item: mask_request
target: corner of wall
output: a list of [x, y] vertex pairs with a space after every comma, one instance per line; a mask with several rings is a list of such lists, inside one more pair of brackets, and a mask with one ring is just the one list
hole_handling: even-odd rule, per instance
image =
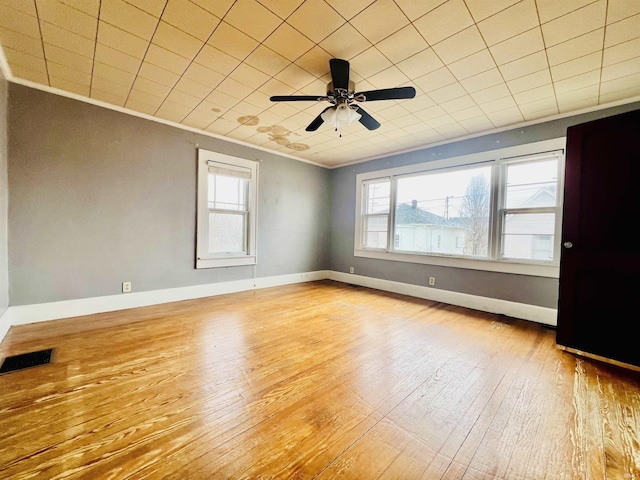
[[[8, 115], [8, 84], [4, 68], [0, 68], [0, 342], [9, 329], [9, 324], [5, 314], [9, 304], [8, 285], [8, 238], [7, 234], [8, 222], [8, 179], [7, 175], [8, 161], [8, 123], [7, 119]], [[2, 64], [3, 53], [0, 49], [0, 64]]]

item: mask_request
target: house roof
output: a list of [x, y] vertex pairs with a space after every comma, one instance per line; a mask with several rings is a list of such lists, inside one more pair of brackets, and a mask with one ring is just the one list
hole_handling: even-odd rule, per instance
[[400, 225], [407, 224], [435, 224], [439, 225], [445, 223], [445, 219], [442, 217], [422, 209], [418, 207], [414, 207], [408, 204], [398, 204], [395, 213], [395, 222]]
[[[330, 167], [427, 146], [578, 111], [637, 100], [640, 93], [640, 2], [624, 0], [426, 0], [31, 0], [0, 0], [0, 64], [9, 80], [62, 93], [147, 116]], [[330, 78], [329, 58], [348, 59], [356, 91], [414, 85], [418, 93], [414, 99], [367, 102], [361, 104], [382, 126], [371, 132], [358, 123], [344, 128], [341, 138], [327, 123], [311, 133], [304, 129], [328, 104], [312, 102], [272, 103], [270, 95], [324, 95]]]

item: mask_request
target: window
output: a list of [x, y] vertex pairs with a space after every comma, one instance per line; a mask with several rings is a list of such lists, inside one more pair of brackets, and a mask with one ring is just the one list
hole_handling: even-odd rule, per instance
[[558, 162], [557, 155], [545, 156], [540, 158], [530, 157], [508, 161], [503, 164], [505, 180], [504, 185], [504, 206], [501, 210], [502, 237], [501, 246], [501, 258], [550, 261], [554, 261], [553, 241], [557, 203], [556, 195], [558, 186]]
[[196, 268], [206, 268], [256, 264], [256, 224], [257, 202], [257, 183], [258, 163], [205, 150], [198, 149], [197, 250]]
[[454, 158], [357, 175], [357, 208], [355, 248], [354, 255], [363, 257], [556, 277], [559, 261], [559, 240], [562, 178], [564, 165], [564, 138]]
[[364, 187], [365, 200], [363, 205], [364, 209], [362, 216], [363, 222], [363, 245], [369, 248], [379, 248], [384, 249], [387, 245], [387, 241], [389, 210], [390, 189], [388, 180], [377, 180], [370, 182], [365, 182]]

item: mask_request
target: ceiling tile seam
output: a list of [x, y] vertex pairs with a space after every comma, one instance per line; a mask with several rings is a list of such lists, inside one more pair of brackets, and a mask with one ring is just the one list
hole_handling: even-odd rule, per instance
[[[37, 11], [35, 16], [23, 10], [18, 9], [9, 4], [4, 4], [4, 1], [3, 3], [3, 7], [8, 8], [18, 14], [26, 15], [28, 17], [37, 19]], [[35, 5], [35, 0], [33, 0], [34, 2], [34, 7]]]
[[[481, 30], [477, 27], [477, 24], [475, 24], [476, 27], [485, 44], [486, 49], [489, 53], [495, 65], [495, 67], [498, 71], [503, 81], [503, 84], [506, 86], [510, 93], [510, 95], [514, 100], [517, 106], [518, 104], [513, 97], [513, 94], [507, 82], [504, 78], [504, 76], [500, 68], [503, 65], [498, 65], [497, 61], [495, 59], [491, 50], [488, 46], [484, 37]], [[459, 81], [464, 80], [473, 77], [474, 75], [465, 78], [459, 79], [458, 78], [454, 73], [450, 71], [447, 64], [444, 62], [442, 60], [435, 50], [433, 50], [435, 55], [436, 55], [449, 71], [457, 80], [465, 91], [472, 99], [476, 105], [476, 106], [482, 110], [484, 115], [486, 116], [487, 114], [481, 106], [483, 104], [479, 104], [470, 92]], [[528, 32], [536, 28], [541, 28], [538, 26], [515, 35], [493, 45], [494, 46], [504, 42], [521, 34], [524, 33]], [[478, 53], [479, 52], [475, 52], [471, 54], [456, 61], [462, 60]], [[496, 86], [495, 84], [494, 86], [488, 87], [486, 89], [482, 89], [478, 91], [473, 92], [473, 93], [477, 93], [487, 89], [492, 88]], [[496, 129], [497, 127], [490, 118], [487, 117], [492, 124], [493, 124]], [[483, 72], [478, 72], [478, 74], [484, 73], [485, 72], [491, 70], [491, 68], [488, 69]], [[520, 57], [520, 58], [512, 60], [513, 61], [519, 60], [520, 59], [525, 57]], [[467, 5], [466, 4], [466, 0], [464, 0], [466, 8], [469, 10]], [[442, 39], [442, 41], [435, 44], [434, 45], [436, 46], [443, 41]], [[522, 112], [520, 112], [523, 117], [524, 120], [524, 116]], [[516, 5], [522, 2], [517, 2], [519, 3], [513, 4]], [[434, 100], [435, 104], [439, 103]], [[504, 97], [499, 97], [501, 98], [505, 98], [506, 96]], [[506, 8], [502, 10], [506, 10]], [[539, 52], [535, 52], [533, 53], [537, 53]], [[512, 62], [508, 62], [506, 63], [510, 63]], [[469, 28], [471, 27], [466, 27]], [[459, 33], [461, 32], [456, 32]], [[481, 51], [483, 50], [478, 50]], [[521, 93], [523, 92], [518, 92]], [[461, 97], [456, 97], [459, 98]]]
[[[550, 49], [554, 49], [560, 46], [570, 42], [575, 41], [583, 37], [590, 35], [599, 30], [604, 30], [604, 27], [598, 27], [598, 28], [577, 36], [569, 39], [557, 44], [552, 45], [554, 46], [544, 48], [545, 52]], [[597, 49], [579, 57], [575, 57], [553, 65], [550, 65], [550, 68], [560, 65], [581, 57], [593, 54], [593, 53], [597, 52]], [[603, 38], [606, 40], [603, 33]], [[544, 42], [544, 36], [543, 38], [543, 44]], [[620, 43], [625, 43], [624, 41]]]
[[[259, 43], [241, 62], [214, 87], [211, 90], [206, 97], [201, 100], [190, 112], [181, 119], [179, 123], [183, 122], [186, 118], [194, 112], [206, 99], [212, 93], [216, 90], [218, 86], [224, 82], [227, 78], [230, 78], [230, 75], [234, 72], [243, 64], [246, 59], [261, 46], [268, 49], [273, 52], [278, 53], [276, 52], [267, 46], [262, 43]], [[269, 79], [267, 80], [262, 84], [258, 87], [253, 90], [257, 90], [266, 84], [271, 80], [275, 79], [275, 75], [273, 76], [264, 72], [259, 69], [255, 67], [258, 71], [260, 71], [269, 77]], [[227, 112], [231, 110], [244, 101], [248, 96], [248, 95], [241, 99], [237, 99], [238, 101], [231, 107], [227, 109]], [[276, 75], [280, 73], [294, 63], [286, 59], [289, 63], [288, 65], [277, 72]], [[206, 125], [205, 130], [210, 127], [215, 123], [217, 119]], [[202, 48], [204, 48], [204, 46], [208, 43], [204, 43]], [[221, 115], [217, 118], [222, 118], [223, 115]], [[263, 110], [263, 112], [265, 111], [267, 110]], [[235, 130], [235, 127], [234, 129], [231, 130]], [[241, 83], [243, 82], [238, 82]]]
[[[146, 42], [151, 43], [151, 40], [149, 40], [136, 34], [136, 32], [132, 32], [112, 23], [101, 18], [100, 19], [99, 17], [98, 22], [102, 22], [112, 27], [129, 34], [137, 38]], [[160, 20], [160, 18], [158, 18], [158, 23]], [[155, 34], [155, 29], [154, 32]]]
[[609, 24], [610, 25], [612, 26], [627, 20], [631, 18], [638, 17], [640, 18], [640, 13], [636, 13], [638, 14], [630, 15], [628, 16], [616, 21]]
[[[545, 21], [544, 24], [547, 24], [561, 18], [576, 12], [577, 11], [587, 7], [591, 6], [601, 0], [591, 0], [589, 2], [562, 14], [550, 19], [550, 20]], [[536, 4], [538, 0], [535, 0]]]
[[[281, 19], [279, 26], [275, 29], [266, 37], [264, 41], [258, 43], [258, 45], [250, 52], [249, 52], [241, 62], [214, 87], [211, 90], [208, 95], [204, 98], [186, 115], [180, 120], [180, 124], [182, 122], [198, 108], [206, 99], [209, 95], [215, 91], [218, 86], [228, 78], [230, 78], [230, 75], [239, 68], [240, 65], [244, 63], [245, 60], [261, 46], [279, 55], [278, 52], [276, 52], [264, 43], [279, 27], [285, 23], [290, 27], [307, 38], [309, 38], [301, 32], [292, 25], [287, 22], [286, 23], [286, 19]], [[253, 89], [257, 90], [273, 79], [280, 73], [291, 65], [295, 63], [295, 60], [291, 61], [283, 56], [289, 63], [287, 66], [283, 68], [274, 75], [268, 73], [263, 71], [256, 67], [252, 67], [270, 77], [269, 80], [265, 81], [260, 87]], [[194, 57], [194, 60], [209, 41], [219, 26], [224, 20], [235, 4], [235, 3], [229, 8], [225, 14], [220, 20], [220, 22], [212, 32], [207, 40], [203, 44], [199, 51], [198, 51]], [[238, 99], [234, 106], [227, 109], [227, 111], [232, 110], [236, 106], [242, 103], [247, 97], [246, 96], [242, 99]], [[305, 55], [315, 47], [311, 47], [311, 48], [295, 59], [297, 60]], [[287, 17], [287, 19], [301, 7], [302, 3]], [[216, 120], [215, 120], [206, 125], [205, 129], [211, 127]], [[273, 13], [279, 18], [282, 18], [273, 12], [260, 2], [259, 3]], [[185, 70], [186, 71], [193, 62], [193, 58], [190, 63]], [[180, 77], [176, 83], [180, 81], [180, 80], [184, 74], [184, 72]], [[315, 43], [310, 38], [309, 40], [313, 43]], [[330, 35], [336, 32], [334, 30]], [[319, 45], [315, 45], [320, 48]], [[219, 119], [222, 115], [218, 117]]]
[[608, 20], [609, 6], [609, 0], [606, 0], [605, 12], [604, 27], [604, 31], [602, 41], [601, 53], [600, 60], [600, 72], [598, 84], [598, 104], [600, 104], [602, 100], [602, 92], [603, 72], [603, 68], [605, 48], [605, 43], [607, 36]]
[[98, 41], [98, 34], [100, 23], [99, 19], [100, 17], [102, 6], [102, 0], [99, 0], [98, 12], [98, 16], [96, 20], [96, 32], [94, 42], [94, 48], [92, 62], [90, 77], [89, 96], [90, 98], [92, 95], [93, 84], [95, 64]]
[[[448, 72], [452, 75], [452, 77], [456, 79], [456, 81], [450, 84], [443, 87], [442, 88], [458, 83], [465, 92], [469, 96], [476, 106], [482, 110], [486, 117], [486, 113], [482, 109], [478, 103], [475, 98], [473, 98], [467, 88], [464, 87], [460, 81], [456, 76], [451, 70], [448, 65], [447, 62], [443, 61], [443, 60], [440, 55], [433, 47], [433, 46], [437, 45], [446, 40], [447, 39], [445, 38], [438, 42], [437, 41], [434, 45], [430, 45], [428, 41], [427, 43], [431, 48], [434, 54], [443, 65], [444, 66], [440, 68], [446, 68]], [[487, 50], [489, 50], [488, 46], [480, 30], [474, 20], [474, 25], [481, 37], [483, 42], [486, 49]], [[463, 3], [468, 12], [472, 19], [473, 19], [473, 17], [466, 3], [466, 0], [463, 0]], [[436, 102], [429, 94], [429, 92], [426, 92], [426, 95], [436, 104], [434, 105], [439, 105], [439, 102]], [[448, 38], [450, 38], [455, 35], [467, 29], [472, 27], [470, 26], [446, 38]], [[461, 126], [467, 133], [471, 133], [462, 126]], [[469, 55], [463, 58], [466, 58], [478, 52], [474, 52], [474, 53]], [[495, 128], [495, 124], [489, 119], [491, 123]], [[459, 97], [455, 97], [459, 99], [462, 95]], [[492, 58], [494, 61], [495, 64], [495, 59]], [[449, 100], [453, 100], [456, 98], [452, 99]], [[478, 50], [481, 51], [483, 50]]]
[[[494, 44], [487, 48], [490, 50], [500, 45], [521, 35], [531, 32], [536, 29], [541, 29], [541, 25], [539, 25], [523, 31], [519, 33]], [[501, 64], [496, 63], [498, 68], [502, 66], [516, 61], [521, 59], [539, 52], [543, 50], [544, 48], [535, 52], [519, 57], [513, 59]]]
[[196, 3], [191, 0], [187, 0], [191, 3], [198, 7], [199, 7], [218, 18], [224, 18], [235, 4], [236, 0], [233, 1], [222, 16], [223, 17], [219, 17], [219, 15], [209, 10], [201, 5]]
[[[88, 40], [94, 40], [94, 38], [89, 37], [78, 32], [74, 30], [71, 30], [62, 26], [47, 20], [43, 18], [38, 17], [39, 21], [44, 23], [72, 33], [81, 37]], [[96, 20], [96, 24], [99, 20], [99, 19], [79, 10], [69, 6], [71, 8], [77, 12], [90, 18]], [[69, 5], [63, 4], [67, 7]], [[37, 6], [37, 2], [36, 3]]]
[[[41, 57], [36, 56], [29, 52], [23, 52], [11, 47], [4, 46], [5, 53], [7, 51], [19, 53], [19, 54], [32, 59], [39, 60], [46, 64], [46, 59], [43, 57], [45, 56]], [[11, 63], [13, 63], [23, 68], [29, 68], [29, 67], [16, 61], [15, 61]]]
[[[98, 24], [103, 23], [110, 26], [110, 27], [115, 29], [126, 34], [131, 35], [137, 38], [146, 42], [150, 43], [150, 40], [147, 40], [117, 26], [105, 21], [101, 19], [98, 19]], [[103, 45], [112, 49], [120, 53], [126, 54], [132, 56], [131, 53], [121, 50], [113, 45], [111, 45], [98, 41], [99, 44]], [[57, 48], [62, 48], [61, 46]], [[65, 49], [63, 50], [70, 51]]]
[[[375, 44], [370, 41], [356, 26], [351, 23], [351, 21], [368, 9], [373, 7], [377, 1], [372, 2], [371, 4], [364, 8], [356, 15], [352, 16], [351, 20], [344, 20], [361, 35], [373, 46], [386, 58], [390, 61], [392, 65], [395, 65], [395, 62], [389, 58], [381, 51], [376, 46], [383, 41], [387, 39], [396, 33], [408, 26], [412, 26], [420, 36], [424, 39], [426, 44], [429, 45], [429, 43], [424, 38], [419, 31], [413, 24], [402, 8], [397, 4], [395, 0], [392, 0], [393, 3], [404, 16], [408, 23], [383, 38], [379, 39]], [[339, 12], [336, 13], [340, 14]]]
[[[286, 59], [289, 63], [287, 66], [278, 71], [275, 75], [271, 75], [263, 71], [256, 67], [253, 67], [270, 77], [269, 80], [265, 81], [261, 86], [255, 89], [256, 90], [257, 90], [273, 79], [277, 80], [275, 77], [291, 65], [295, 64], [295, 61], [291, 61], [287, 59]], [[260, 43], [253, 51], [249, 53], [245, 59], [249, 57], [258, 47], [262, 46], [267, 49], [277, 54], [278, 53], [263, 43]], [[229, 108], [227, 111], [232, 110], [236, 106], [242, 103], [247, 97], [246, 95], [243, 99], [238, 99], [238, 103], [237, 101], [234, 106]], [[316, 46], [324, 51], [319, 45], [316, 45], [295, 59], [297, 60], [308, 53], [309, 51], [313, 50]], [[182, 119], [181, 122], [185, 120], [202, 102], [200, 102], [197, 106]], [[205, 129], [211, 127], [216, 120], [214, 120], [205, 127]], [[244, 125], [237, 125], [239, 126], [233, 128], [231, 131], [234, 131]], [[283, 120], [286, 120], [290, 118], [296, 114], [291, 115], [291, 116], [283, 118]], [[268, 107], [270, 108], [263, 109], [261, 113], [267, 111], [272, 107]], [[296, 29], [294, 30], [298, 31], [296, 28], [291, 25], [287, 23], [290, 27]], [[225, 79], [228, 78], [235, 69], [230, 73], [230, 74], [225, 77]], [[329, 36], [334, 33], [336, 32], [334, 30]], [[210, 92], [211, 94], [215, 89], [215, 88]], [[281, 25], [286, 22], [282, 21]], [[312, 72], [307, 72], [310, 73], [315, 76]], [[223, 117], [222, 116], [222, 115], [218, 117], [219, 118]], [[305, 38], [309, 38], [307, 37], [305, 36]], [[325, 51], [327, 54], [329, 53]], [[222, 83], [222, 81], [218, 84]], [[301, 68], [303, 67], [298, 67]], [[309, 85], [308, 83], [307, 86]], [[298, 91], [300, 90], [299, 88]]]
[[166, 8], [167, 4], [169, 0], [166, 0], [160, 16], [156, 17], [156, 15], [152, 12], [150, 12], [133, 3], [129, 0], [120, 0], [122, 1], [130, 6], [135, 8], [136, 9], [149, 15], [157, 18], [160, 19]]
[[[487, 45], [487, 49], [493, 61], [504, 84], [508, 90], [512, 99], [518, 110], [523, 120], [526, 118], [519, 105], [515, 97], [512, 88], [504, 77], [504, 74], [497, 61], [492, 50]], [[540, 33], [542, 37], [541, 25], [536, 26], [538, 27], [534, 27], [511, 37], [509, 38], [513, 38], [524, 33], [534, 30], [536, 28], [540, 29]], [[479, 33], [486, 45], [488, 44], [481, 29], [478, 28]], [[494, 46], [506, 41], [510, 39], [508, 38], [493, 45]], [[488, 112], [480, 106], [481, 110], [488, 116]], [[505, 10], [523, 2], [519, 2], [503, 10]], [[489, 118], [493, 125], [496, 127], [495, 123]], [[538, 24], [540, 24], [540, 20], [538, 15]], [[537, 5], [534, 0], [536, 7], [536, 14], [537, 12]], [[466, 0], [463, 0], [466, 6]], [[517, 58], [512, 61], [518, 60]]]
[[157, 19], [156, 25], [155, 25], [153, 34], [148, 42], [145, 52], [136, 73], [134, 75], [134, 79], [132, 83], [128, 93], [126, 97], [124, 105], [128, 103], [130, 97], [137, 78], [138, 78], [141, 69], [145, 59], [149, 51], [149, 49], [152, 43], [153, 37], [156, 33], [161, 20], [161, 17], [165, 10], [169, 0], [166, 0], [161, 14]]
[[[198, 51], [194, 54], [193, 58], [189, 59], [189, 63], [184, 69], [182, 73], [179, 77], [166, 95], [154, 114], [154, 115], [160, 110], [179, 81], [183, 78], [185, 73], [188, 69], [194, 62], [195, 58], [200, 54], [211, 39], [220, 26], [225, 23], [225, 19], [227, 15], [231, 10], [235, 4], [235, 1], [225, 13], [225, 14], [220, 20], [220, 21], [212, 31], [206, 41], [202, 42], [202, 44]], [[185, 115], [181, 119], [178, 123], [181, 123], [190, 115], [201, 105], [207, 100], [205, 99], [214, 92], [219, 85], [223, 83], [226, 79], [230, 78], [230, 75], [237, 70], [252, 53], [263, 44], [258, 41], [258, 45], [250, 52], [226, 75], [213, 87], [209, 87], [210, 89], [209, 93], [203, 98]], [[204, 129], [208, 128], [217, 120], [214, 120], [207, 125]], [[240, 98], [234, 105], [234, 107], [243, 101]], [[160, 17], [160, 22], [164, 13], [164, 8], [162, 14]], [[153, 43], [153, 35], [149, 43]], [[229, 24], [232, 28], [236, 28], [233, 25]], [[165, 3], [165, 9], [167, 4], [169, 0]], [[231, 108], [227, 108], [227, 111], [232, 109]], [[222, 118], [221, 114], [218, 118]], [[283, 22], [279, 23], [282, 24]], [[154, 33], [155, 36], [155, 30]], [[146, 58], [146, 52], [145, 55]]]
[[[513, 81], [521, 79], [527, 76], [536, 74], [542, 72], [546, 70], [551, 71], [549, 67], [545, 67], [547, 68], [541, 68], [537, 70], [532, 71], [509, 79], [508, 82], [513, 82]], [[538, 51], [531, 55], [533, 55], [544, 51], [545, 50], [540, 50]], [[501, 67], [505, 65], [504, 63]], [[520, 57], [523, 58], [527, 58], [525, 57]], [[567, 62], [562, 62], [565, 63], [569, 63]]]
[[51, 79], [48, 68], [44, 46], [44, 38], [42, 34], [42, 30], [40, 20], [41, 22], [39, 15], [37, 2], [34, 0], [34, 6], [36, 13], [36, 18], [38, 26], [38, 30], [40, 34], [40, 40], [45, 67], [45, 71], [47, 76], [47, 80], [50, 87], [51, 85]]
[[[545, 25], [565, 16], [569, 15], [579, 10], [587, 7], [601, 0], [595, 0], [581, 7], [575, 9], [567, 13], [550, 20], [546, 22], [541, 22], [538, 10], [537, 0], [534, 0], [534, 4], [536, 5], [536, 11], [538, 15], [538, 26], [522, 31], [516, 34], [502, 40], [492, 45], [487, 48], [492, 48], [525, 33], [532, 31], [536, 28], [540, 28], [543, 38], [544, 34], [542, 30], [542, 25]], [[557, 46], [575, 39], [593, 32], [604, 27], [599, 27], [583, 34], [576, 36], [553, 45], [552, 48]], [[503, 12], [508, 9], [527, 0], [522, 0], [500, 11]], [[476, 26], [481, 34], [483, 33], [476, 22]], [[483, 19], [480, 23], [484, 22], [486, 20], [492, 17], [487, 17], [487, 19]], [[447, 39], [443, 39], [435, 44], [436, 45]], [[498, 12], [492, 16], [496, 15], [501, 12]], [[462, 0], [464, 1], [466, 7], [466, 0]], [[516, 59], [511, 61], [518, 60]], [[623, 19], [619, 21], [623, 21]]]
[[[547, 66], [549, 72], [551, 77], [551, 85], [553, 90], [556, 110], [556, 112], [560, 113], [560, 106], [558, 100], [558, 95], [551, 71], [551, 67], [549, 59], [548, 49], [546, 44], [546, 40], [544, 34], [542, 30], [542, 25], [539, 26], [544, 49]], [[536, 12], [538, 20], [540, 24], [540, 16], [538, 4], [538, 0], [535, 0]]]
[[[350, 19], [345, 18], [345, 16], [340, 12], [333, 7], [334, 6], [325, 1], [327, 0], [323, 0], [325, 4], [331, 8], [333, 10], [347, 22], [349, 22]], [[376, 0], [375, 0], [363, 8], [353, 15], [351, 16], [351, 20], [352, 19], [356, 17], [362, 13], [367, 9], [374, 4]]]

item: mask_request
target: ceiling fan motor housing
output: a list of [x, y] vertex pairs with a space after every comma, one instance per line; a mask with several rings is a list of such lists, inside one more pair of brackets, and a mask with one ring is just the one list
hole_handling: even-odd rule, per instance
[[[329, 82], [327, 85], [327, 96], [333, 96], [335, 91], [334, 87], [333, 86], [333, 82]], [[348, 83], [349, 87], [348, 88], [348, 93], [353, 93], [355, 90], [355, 84], [351, 79]]]

